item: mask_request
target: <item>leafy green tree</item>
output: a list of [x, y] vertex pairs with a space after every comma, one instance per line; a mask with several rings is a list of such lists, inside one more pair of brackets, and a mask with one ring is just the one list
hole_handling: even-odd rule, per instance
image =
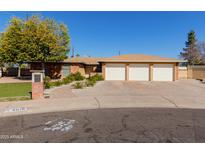
[[197, 42], [196, 36], [194, 31], [190, 31], [188, 34], [188, 40], [186, 42], [186, 46], [183, 50], [183, 52], [180, 52], [180, 57], [184, 58], [183, 59], [188, 61], [188, 63], [192, 65], [196, 64], [200, 64], [201, 62], [201, 55], [199, 49], [198, 51]]
[[[0, 51], [0, 70], [3, 64], [3, 58], [1, 52], [1, 48]], [[0, 33], [0, 45], [1, 47], [1, 42], [3, 35], [3, 33]]]
[[22, 20], [18, 18], [12, 18], [10, 24], [4, 34], [0, 48], [1, 53], [0, 54], [3, 55], [3, 59], [7, 62], [12, 62], [20, 64], [24, 62], [42, 62], [42, 69], [45, 70], [44, 66], [46, 62], [55, 62], [64, 60], [69, 51], [70, 38], [68, 34], [68, 29], [64, 24], [58, 23], [52, 19], [45, 18], [45, 19], [41, 18], [38, 16], [32, 16], [26, 20]]
[[[0, 53], [0, 79], [2, 76], [3, 69], [2, 71], [3, 63], [4, 63], [3, 60], [2, 55]], [[3, 33], [0, 33], [0, 43], [1, 45], [2, 36], [3, 38]], [[1, 53], [1, 50], [0, 52]]]
[[[26, 56], [26, 53], [23, 53], [21, 49], [22, 42], [22, 33], [23, 23], [21, 19], [15, 17], [13, 18], [12, 18], [7, 29], [6, 30], [3, 34], [1, 38], [0, 49], [0, 56], [1, 58], [4, 63], [14, 63], [18, 64], [18, 65], [20, 69], [21, 64], [28, 58], [25, 56], [21, 56], [25, 54]], [[20, 70], [19, 68], [18, 76], [20, 76]]]
[[53, 20], [47, 18], [43, 20], [40, 17], [36, 16], [32, 16], [32, 17], [25, 21], [25, 25], [23, 33], [23, 50], [28, 52], [29, 57], [28, 60], [31, 61], [37, 61], [42, 63], [42, 69], [45, 70], [45, 65], [44, 67], [45, 62], [51, 62], [55, 61], [55, 62], [64, 60], [66, 58], [69, 51], [70, 38], [68, 34], [68, 30], [66, 26], [63, 24], [59, 24]]

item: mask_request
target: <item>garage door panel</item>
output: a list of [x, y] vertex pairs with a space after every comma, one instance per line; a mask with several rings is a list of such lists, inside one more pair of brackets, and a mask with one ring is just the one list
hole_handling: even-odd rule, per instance
[[130, 64], [129, 67], [129, 80], [142, 81], [149, 81], [149, 64]]
[[173, 81], [173, 64], [154, 64], [153, 67], [153, 81]]
[[105, 72], [105, 76], [106, 80], [125, 80], [125, 65], [123, 64], [106, 64]]

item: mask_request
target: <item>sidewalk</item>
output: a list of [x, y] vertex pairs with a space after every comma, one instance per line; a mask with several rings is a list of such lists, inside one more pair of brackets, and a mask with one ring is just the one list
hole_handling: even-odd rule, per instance
[[[95, 99], [94, 98], [86, 97], [84, 98], [80, 98], [60, 99], [52, 99], [32, 100], [26, 101], [6, 102], [0, 102], [0, 117], [10, 116], [17, 115], [30, 114], [41, 113], [54, 112], [63, 111], [78, 110], [93, 109], [97, 109], [98, 107], [98, 105]], [[24, 111], [10, 112], [8, 111], [12, 109], [16, 109], [18, 108], [22, 108], [27, 109]]]
[[31, 82], [31, 79], [19, 79], [15, 77], [4, 77], [0, 78], [0, 83], [26, 83]]
[[[205, 109], [205, 105], [202, 100], [197, 101], [199, 102], [194, 101], [194, 98], [187, 98], [186, 103], [182, 103], [185, 101], [179, 99], [175, 99], [167, 96], [168, 97], [154, 96], [105, 96], [93, 97], [89, 96], [91, 97], [77, 97], [57, 99], [30, 100], [30, 101], [7, 102], [0, 102], [0, 117], [20, 115], [28, 114], [32, 114], [52, 112], [70, 111], [75, 110], [101, 109], [104, 108], [196, 108]], [[22, 107], [25, 110], [21, 111], [11, 111], [14, 110], [21, 110]]]

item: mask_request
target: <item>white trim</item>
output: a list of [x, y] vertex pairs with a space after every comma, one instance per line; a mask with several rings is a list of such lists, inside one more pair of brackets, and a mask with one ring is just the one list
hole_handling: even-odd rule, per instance
[[36, 83], [34, 81], [34, 75], [41, 75], [41, 84], [43, 81], [43, 73], [32, 73], [32, 83]]

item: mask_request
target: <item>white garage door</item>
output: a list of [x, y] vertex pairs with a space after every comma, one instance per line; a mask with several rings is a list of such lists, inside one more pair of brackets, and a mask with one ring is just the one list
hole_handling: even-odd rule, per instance
[[125, 80], [125, 65], [123, 64], [106, 64], [105, 73], [105, 79], [108, 80]]
[[130, 64], [129, 67], [129, 80], [144, 81], [149, 81], [149, 64]]
[[173, 81], [173, 65], [171, 64], [154, 64], [153, 67], [153, 81]]

